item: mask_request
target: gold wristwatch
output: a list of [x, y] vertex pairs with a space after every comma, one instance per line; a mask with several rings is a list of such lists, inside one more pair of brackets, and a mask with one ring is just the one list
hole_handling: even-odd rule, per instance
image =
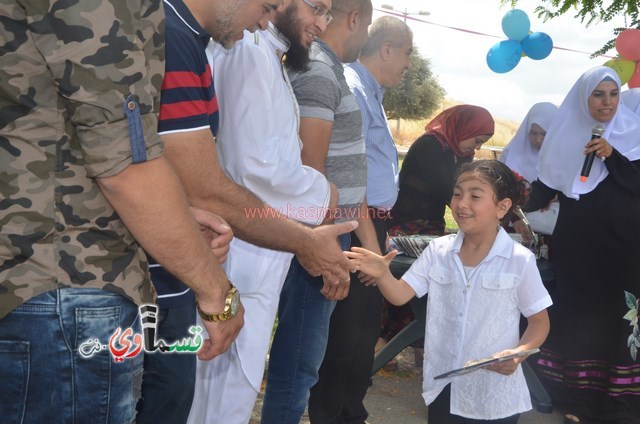
[[229, 280], [230, 288], [226, 296], [224, 309], [222, 312], [214, 313], [210, 313], [206, 312], [201, 309], [196, 295], [196, 305], [198, 313], [203, 320], [213, 322], [226, 321], [236, 316], [240, 302], [240, 295], [236, 287]]

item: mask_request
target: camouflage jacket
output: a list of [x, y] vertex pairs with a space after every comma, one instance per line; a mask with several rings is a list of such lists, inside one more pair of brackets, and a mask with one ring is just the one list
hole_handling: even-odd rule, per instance
[[148, 275], [146, 257], [96, 184], [96, 178], [115, 175], [131, 164], [156, 158], [162, 154], [162, 144], [157, 132], [157, 112], [164, 60], [164, 14], [160, 0], [84, 0], [80, 1], [4, 0], [0, 3], [0, 319], [29, 298], [53, 289], [65, 287], [101, 288], [122, 294], [137, 303], [152, 303], [154, 294]]

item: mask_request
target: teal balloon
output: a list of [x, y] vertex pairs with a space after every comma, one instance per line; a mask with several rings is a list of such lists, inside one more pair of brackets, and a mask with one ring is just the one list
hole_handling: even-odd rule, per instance
[[530, 30], [530, 21], [526, 13], [519, 9], [512, 9], [503, 16], [502, 21], [502, 29], [506, 36], [511, 40], [520, 41], [528, 35]]
[[520, 42], [512, 40], [504, 40], [493, 45], [488, 51], [486, 59], [488, 65], [491, 70], [497, 73], [505, 73], [515, 68], [521, 59], [523, 50]]
[[546, 58], [551, 52], [553, 48], [553, 42], [550, 36], [542, 32], [533, 32], [525, 37], [521, 42], [524, 53], [530, 58], [536, 60], [540, 60]]

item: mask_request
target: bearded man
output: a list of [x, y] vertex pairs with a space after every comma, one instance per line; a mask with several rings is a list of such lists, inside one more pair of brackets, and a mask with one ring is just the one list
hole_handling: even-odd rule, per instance
[[[337, 191], [320, 172], [302, 164], [300, 139], [298, 135], [299, 117], [298, 107], [282, 62], [284, 54], [289, 66], [304, 68], [308, 60], [308, 50], [313, 38], [324, 31], [330, 19], [331, 0], [285, 0], [284, 5], [276, 11], [268, 27], [252, 34], [248, 32], [231, 50], [218, 43], [212, 43], [208, 49], [219, 105], [219, 127], [216, 146], [222, 168], [235, 183], [245, 188], [286, 217], [314, 227], [324, 222], [327, 210], [337, 204]], [[281, 289], [293, 255], [286, 252], [264, 248], [240, 239], [234, 239], [224, 269], [237, 286], [249, 316], [245, 315], [245, 327], [230, 350], [208, 365], [198, 360], [195, 395], [189, 419], [189, 423], [248, 423], [261, 385], [266, 356]], [[346, 296], [347, 284], [333, 285], [328, 284], [330, 295], [338, 298]], [[255, 214], [256, 221], [264, 218], [257, 211], [246, 209], [244, 213]]]

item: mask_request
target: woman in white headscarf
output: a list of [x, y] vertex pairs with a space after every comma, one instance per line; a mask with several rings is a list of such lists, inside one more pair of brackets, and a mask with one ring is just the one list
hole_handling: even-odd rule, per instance
[[547, 130], [558, 109], [554, 104], [547, 102], [541, 102], [533, 105], [522, 122], [515, 135], [503, 151], [499, 160], [507, 165], [530, 182], [536, 181], [538, 175], [537, 170], [538, 155], [544, 139]]
[[631, 110], [640, 115], [640, 88], [632, 88], [621, 93], [621, 99], [624, 105]]
[[[558, 107], [548, 102], [541, 102], [533, 105], [519, 127], [515, 135], [503, 151], [499, 160], [530, 182], [536, 181], [538, 174], [537, 167], [539, 152], [542, 146], [547, 129], [558, 111]], [[533, 230], [541, 234], [551, 235], [556, 223], [559, 207], [557, 202], [552, 202], [544, 210], [528, 213], [527, 217]]]
[[[565, 422], [640, 423], [640, 329], [638, 325], [638, 302], [640, 291], [640, 118], [620, 102], [620, 81], [614, 70], [599, 66], [584, 73], [570, 90], [548, 130], [538, 163], [539, 179], [533, 183], [529, 202], [525, 210], [534, 210], [545, 205], [555, 196], [559, 197], [560, 209], [552, 246], [556, 284], [552, 293], [554, 305], [550, 310], [551, 332], [537, 360], [537, 368], [557, 408], [566, 412]], [[585, 155], [592, 152], [596, 157], [587, 180], [582, 183], [580, 176]], [[592, 129], [598, 123], [605, 128], [601, 138], [591, 139]]]

